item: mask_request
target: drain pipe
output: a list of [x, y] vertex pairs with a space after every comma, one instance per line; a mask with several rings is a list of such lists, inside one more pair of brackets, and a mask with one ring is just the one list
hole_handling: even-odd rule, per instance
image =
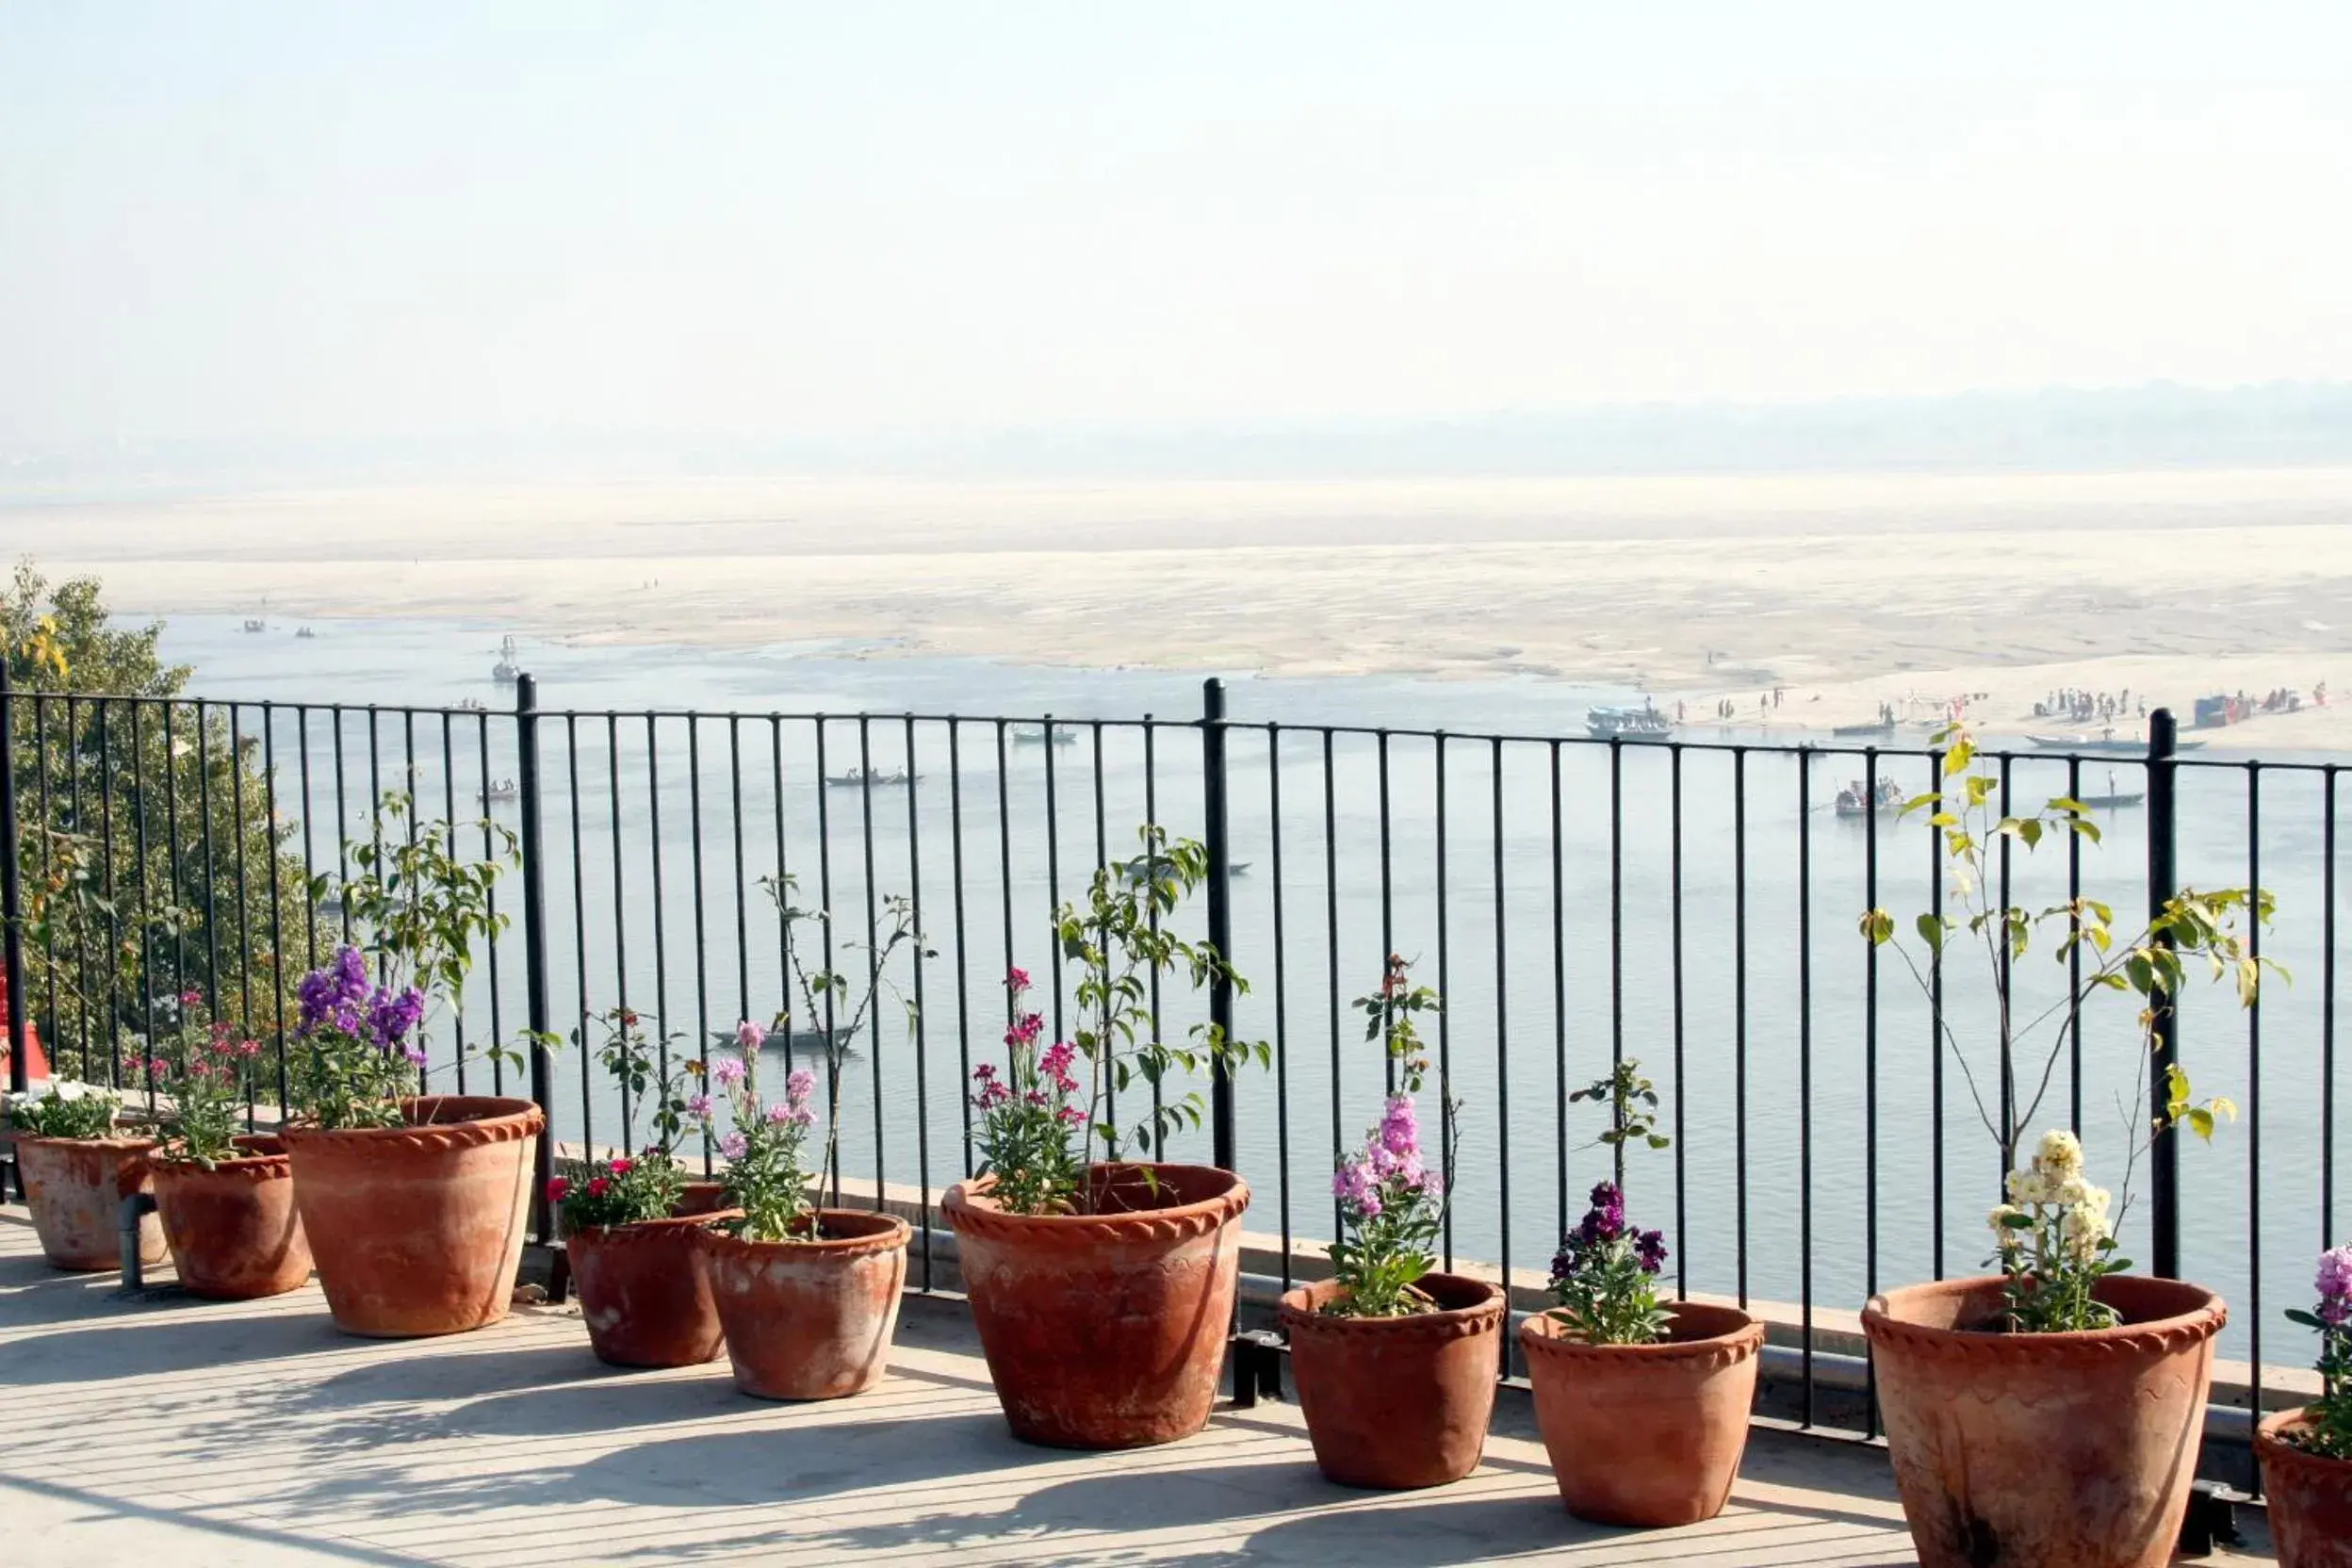
[[139, 1191], [124, 1196], [120, 1202], [118, 1226], [120, 1249], [122, 1291], [127, 1295], [144, 1290], [140, 1238], [141, 1218], [157, 1207], [152, 1192]]

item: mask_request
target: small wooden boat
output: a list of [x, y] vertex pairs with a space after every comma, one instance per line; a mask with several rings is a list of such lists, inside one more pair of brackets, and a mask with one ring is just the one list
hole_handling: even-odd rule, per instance
[[[1041, 745], [1047, 743], [1047, 732], [1043, 725], [1015, 725], [1010, 729], [1011, 740], [1017, 744], [1029, 745]], [[1074, 745], [1079, 738], [1077, 727], [1054, 724], [1052, 733], [1052, 743], [1057, 746]]]
[[498, 682], [509, 684], [516, 682], [524, 672], [519, 662], [519, 651], [514, 638], [510, 635], [502, 639], [499, 661], [494, 665], [493, 678]]
[[1602, 706], [1590, 709], [1587, 715], [1587, 732], [1598, 740], [1662, 740], [1672, 736], [1674, 725], [1655, 705], [1637, 708]]
[[840, 775], [828, 776], [825, 780], [827, 786], [835, 788], [858, 788], [869, 786], [890, 787], [908, 785], [915, 781], [916, 776], [901, 770], [878, 769], [870, 772], [864, 769], [853, 768]]
[[1873, 786], [1866, 786], [1862, 780], [1855, 780], [1839, 791], [1834, 805], [1836, 814], [1842, 818], [1860, 818], [1872, 814], [1894, 814], [1900, 812], [1904, 799], [1900, 786], [1889, 776], [1882, 776]]
[[[2149, 744], [2145, 739], [2119, 735], [2111, 729], [2098, 734], [2029, 734], [2028, 739], [2033, 745], [2042, 749], [2087, 755], [2111, 755], [2145, 758]], [[2181, 740], [2176, 743], [2176, 749], [2182, 752], [2203, 748], [2202, 741]]]

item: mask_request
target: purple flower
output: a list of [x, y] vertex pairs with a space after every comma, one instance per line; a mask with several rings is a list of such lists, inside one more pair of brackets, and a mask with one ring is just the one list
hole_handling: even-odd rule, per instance
[[1417, 1121], [1414, 1104], [1410, 1095], [1398, 1094], [1389, 1098], [1378, 1132], [1379, 1143], [1391, 1154], [1399, 1157], [1413, 1156], [1417, 1160]]
[[1368, 1220], [1379, 1217], [1383, 1209], [1379, 1182], [1368, 1159], [1358, 1157], [1343, 1161], [1333, 1173], [1332, 1194], [1349, 1215], [1359, 1220]]
[[2352, 1243], [2322, 1252], [2319, 1260], [2315, 1283], [2316, 1292], [2323, 1297], [2352, 1297]]
[[772, 1125], [781, 1125], [794, 1121], [802, 1113], [790, 1103], [781, 1102], [768, 1104], [763, 1111], [763, 1119]]
[[422, 991], [413, 986], [396, 993], [379, 987], [370, 994], [368, 1017], [368, 1030], [379, 1048], [388, 1051], [400, 1046], [420, 1023], [426, 1007], [426, 999]]
[[426, 1067], [428, 1060], [427, 1053], [422, 1047], [411, 1046], [404, 1050], [403, 1054], [411, 1065], [420, 1068]]
[[797, 1105], [807, 1102], [813, 1094], [816, 1081], [813, 1071], [803, 1067], [792, 1071], [787, 1078], [786, 1090], [788, 1101]]
[[719, 1146], [721, 1153], [729, 1160], [741, 1159], [747, 1151], [748, 1141], [744, 1134], [740, 1131], [732, 1131], [721, 1139]]
[[1660, 1231], [1638, 1232], [1635, 1237], [1636, 1249], [1643, 1272], [1656, 1275], [1661, 1270], [1667, 1257], [1667, 1250]]
[[688, 1116], [700, 1119], [708, 1120], [712, 1114], [712, 1102], [709, 1094], [697, 1093], [685, 1101], [685, 1111]]

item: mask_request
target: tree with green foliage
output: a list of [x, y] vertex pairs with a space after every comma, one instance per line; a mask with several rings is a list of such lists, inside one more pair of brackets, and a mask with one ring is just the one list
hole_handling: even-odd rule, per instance
[[[297, 1016], [292, 987], [318, 956], [334, 947], [293, 837], [293, 813], [276, 810], [261, 737], [218, 707], [183, 698], [192, 669], [166, 663], [157, 649], [162, 624], [116, 628], [95, 578], [52, 583], [25, 561], [0, 597], [0, 618], [12, 692], [13, 774], [18, 804], [28, 1014], [39, 1025], [57, 1074], [113, 1084], [140, 1084], [149, 1043], [174, 1032], [183, 991], [202, 991], [210, 1015], [275, 1051]], [[275, 1063], [259, 1076], [265, 1095], [275, 1093]]]

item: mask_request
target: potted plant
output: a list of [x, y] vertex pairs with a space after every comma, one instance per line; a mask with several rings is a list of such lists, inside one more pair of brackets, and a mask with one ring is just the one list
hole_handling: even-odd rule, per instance
[[2316, 1367], [2323, 1380], [2323, 1396], [2299, 1409], [2273, 1413], [2262, 1422], [2255, 1440], [2279, 1568], [2352, 1568], [2352, 1246], [2339, 1246], [2321, 1255], [2314, 1287], [2319, 1298], [2314, 1312], [2289, 1311], [2288, 1318], [2317, 1332], [2322, 1343]]
[[[343, 889], [345, 907], [365, 931], [365, 948], [346, 946], [298, 987], [301, 1011], [291, 1085], [297, 1114], [280, 1135], [292, 1159], [297, 1204], [329, 1308], [338, 1328], [357, 1334], [400, 1337], [461, 1332], [500, 1320], [508, 1312], [533, 1191], [534, 1157], [545, 1117], [531, 1101], [503, 1097], [417, 1094], [430, 1058], [425, 1026], [436, 997], [456, 1017], [474, 943], [504, 928], [487, 902], [500, 861], [466, 859], [448, 822], [407, 827], [405, 797], [388, 797], [382, 841], [351, 847], [362, 873]], [[521, 1068], [520, 1054], [492, 1042], [475, 1054]]]
[[[905, 1281], [909, 1225], [889, 1213], [821, 1206], [824, 1176], [838, 1173], [841, 1089], [846, 1043], [863, 1027], [877, 995], [896, 992], [889, 967], [902, 947], [926, 957], [908, 899], [895, 895], [884, 901], [890, 928], [869, 942], [869, 985], [844, 1021], [832, 1004], [846, 1002], [849, 983], [839, 972], [804, 967], [805, 943], [787, 943], [789, 964], [824, 1046], [827, 1098], [825, 1143], [812, 1176], [803, 1153], [815, 1116], [816, 1073], [805, 1066], [789, 1073], [782, 1101], [763, 1102], [759, 1085], [760, 1054], [770, 1031], [747, 1021], [739, 1029], [740, 1058], [712, 1068], [732, 1124], [719, 1144], [727, 1159], [724, 1200], [741, 1213], [699, 1235], [699, 1261], [717, 1307], [735, 1380], [743, 1392], [768, 1398], [822, 1399], [853, 1396], [874, 1384], [885, 1371]], [[792, 877], [766, 879], [787, 929], [827, 917], [793, 906]], [[707, 1102], [696, 1107], [715, 1133], [713, 1110]], [[777, 1024], [790, 1038], [790, 1012]]]
[[[1170, 916], [1209, 874], [1205, 849], [1145, 825], [1138, 858], [1097, 869], [1085, 905], [1058, 908], [1054, 932], [1062, 956], [1078, 969], [1074, 1037], [1041, 1049], [1043, 1018], [1024, 1006], [1030, 977], [1018, 968], [1008, 973], [1007, 1066], [975, 1068], [979, 1175], [950, 1188], [942, 1209], [957, 1236], [961, 1272], [1000, 1402], [1015, 1436], [1044, 1446], [1108, 1449], [1168, 1442], [1200, 1429], [1213, 1405], [1237, 1285], [1238, 1220], [1249, 1201], [1248, 1186], [1233, 1171], [1165, 1162], [1166, 1139], [1177, 1127], [1200, 1125], [1205, 1106], [1197, 1091], [1170, 1098], [1180, 1075], [1270, 1060], [1269, 1047], [1233, 1040], [1213, 1023], [1197, 1026], [1184, 1045], [1159, 1040], [1148, 1003], [1152, 978], [1184, 964], [1195, 987], [1221, 977], [1243, 988], [1215, 947], [1177, 937]], [[1113, 1119], [1113, 1094], [1142, 1087], [1153, 1090], [1152, 1110], [1123, 1130]]]
[[[2203, 1138], [2234, 1108], [2219, 1098], [2195, 1102], [2186, 1074], [2170, 1066], [2160, 1086], [2148, 1084], [2156, 1021], [2177, 1000], [2190, 956], [2234, 979], [2242, 1002], [2254, 998], [2263, 965], [2237, 934], [2240, 919], [2268, 920], [2271, 896], [2236, 890], [2172, 895], [2136, 935], [2120, 938], [2107, 905], [2079, 897], [2036, 911], [1995, 901], [1987, 860], [1992, 845], [2035, 846], [2065, 832], [2096, 842], [2099, 832], [2081, 802], [2059, 796], [2030, 816], [2001, 813], [1998, 780], [1971, 768], [1975, 749], [1964, 727], [1937, 734], [1946, 751], [1940, 787], [1905, 804], [1941, 832], [1960, 916], [1924, 913], [1914, 923], [1927, 961], [1898, 946], [1916, 980], [1932, 994], [1939, 964], [1956, 942], [1976, 950], [1988, 968], [1998, 1018], [1991, 1061], [1974, 1064], [1942, 1012], [1942, 1034], [2007, 1170], [2005, 1200], [1990, 1213], [1999, 1273], [1888, 1290], [1871, 1298], [1863, 1315], [1892, 1462], [1914, 1542], [1927, 1568], [2154, 1568], [2169, 1560], [2189, 1500], [2215, 1336], [2227, 1316], [2219, 1297], [2191, 1282], [2127, 1275], [2113, 1236], [2139, 1154], [2183, 1124]], [[2086, 1179], [2081, 1145], [2070, 1130], [2046, 1133], [2027, 1164], [2018, 1151], [2055, 1076], [2072, 1013], [2101, 989], [2136, 996], [2144, 1053], [2126, 1122], [2123, 1203]], [[2085, 973], [2056, 1004], [2019, 1023], [2010, 978], [2042, 929], [2055, 927], [2057, 959], [2081, 958]], [[1890, 943], [1895, 923], [1884, 908], [1861, 917], [1867, 940]], [[2025, 1040], [2046, 1024], [2049, 1050], [2039, 1062], [2022, 1054]]]
[[609, 1364], [649, 1368], [706, 1364], [720, 1352], [723, 1334], [710, 1286], [694, 1257], [699, 1232], [728, 1215], [721, 1211], [719, 1184], [691, 1182], [674, 1149], [689, 1115], [709, 1105], [707, 1095], [681, 1096], [681, 1075], [699, 1071], [699, 1062], [665, 1073], [666, 1051], [656, 1052], [636, 1011], [617, 1006], [601, 1018], [607, 1035], [598, 1058], [638, 1108], [652, 1104], [652, 1141], [639, 1152], [595, 1162], [581, 1175], [553, 1177], [546, 1197], [560, 1220], [574, 1285], [595, 1354]]
[[1657, 1093], [1631, 1057], [1570, 1099], [1609, 1102], [1612, 1120], [1596, 1141], [1617, 1152], [1620, 1182], [1595, 1185], [1584, 1219], [1562, 1241], [1549, 1282], [1556, 1306], [1523, 1322], [1520, 1332], [1540, 1429], [1564, 1504], [1576, 1516], [1600, 1523], [1661, 1527], [1699, 1522], [1721, 1512], [1742, 1458], [1763, 1341], [1763, 1325], [1734, 1307], [1658, 1298], [1657, 1285], [1668, 1254], [1663, 1235], [1629, 1225], [1621, 1177], [1627, 1145], [1663, 1149], [1672, 1141], [1656, 1128]]
[[290, 1292], [309, 1281], [313, 1262], [297, 1210], [290, 1160], [276, 1137], [241, 1134], [244, 1108], [253, 1102], [252, 1067], [263, 1049], [225, 1021], [210, 1019], [201, 991], [192, 988], [180, 996], [178, 1026], [165, 1054], [148, 1063], [156, 1082], [169, 1085], [173, 1099], [169, 1138], [149, 1155], [157, 1213], [182, 1287], [198, 1296], [232, 1299], [258, 1298]]
[[[54, 1079], [21, 1095], [4, 1097], [21, 1180], [43, 1254], [54, 1268], [77, 1271], [112, 1270], [121, 1265], [119, 1224], [121, 1200], [148, 1186], [147, 1154], [155, 1147], [153, 1137], [117, 1135], [120, 1098], [102, 1086]], [[139, 1219], [139, 1253], [142, 1263], [160, 1264], [166, 1255], [163, 1233], [154, 1215]]]
[[[1298, 1287], [1283, 1295], [1280, 1310], [1300, 1406], [1321, 1471], [1340, 1484], [1386, 1489], [1428, 1487], [1461, 1479], [1479, 1463], [1494, 1398], [1506, 1295], [1497, 1284], [1434, 1270], [1450, 1173], [1429, 1169], [1421, 1152], [1416, 1101], [1429, 1069], [1413, 1026], [1413, 1015], [1441, 1005], [1435, 990], [1411, 985], [1407, 959], [1391, 955], [1378, 992], [1354, 1004], [1368, 1014], [1367, 1038], [1381, 1039], [1386, 1056], [1398, 1064], [1403, 1091], [1390, 1095], [1361, 1150], [1340, 1161], [1332, 1181], [1344, 1233], [1331, 1248], [1334, 1277]], [[1459, 1108], [1440, 1078], [1440, 1112], [1450, 1122]]]

